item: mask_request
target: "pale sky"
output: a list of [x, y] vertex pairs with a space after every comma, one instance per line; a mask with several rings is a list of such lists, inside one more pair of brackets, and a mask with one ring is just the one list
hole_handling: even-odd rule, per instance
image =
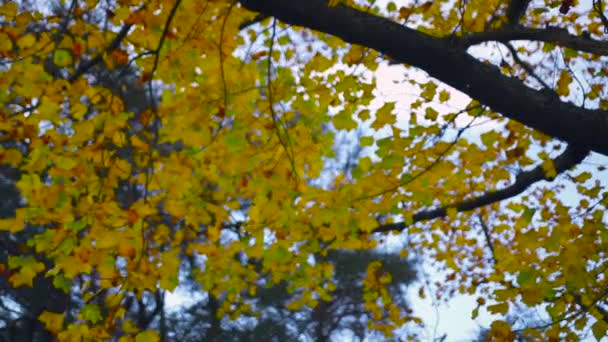
[[[419, 274], [419, 282], [410, 285], [409, 298], [415, 316], [420, 317], [425, 324], [424, 341], [431, 341], [447, 334], [445, 341], [469, 341], [479, 330], [480, 325], [488, 327], [492, 320], [487, 312], [481, 311], [476, 321], [471, 318], [471, 313], [476, 306], [476, 296], [469, 296], [459, 295], [453, 298], [447, 303], [433, 303], [432, 294], [428, 293], [425, 299], [421, 299], [418, 295], [418, 290], [421, 285], [420, 281], [424, 281], [427, 276], [431, 282], [445, 280], [428, 265], [423, 267], [426, 275]], [[378, 102], [389, 101], [396, 101], [396, 109], [404, 109], [398, 113], [397, 125], [406, 127], [409, 119], [409, 105], [418, 98], [411, 95], [416, 93], [416, 89], [411, 87], [404, 76], [405, 69], [398, 65], [391, 66], [382, 65], [375, 72], [377, 87]], [[451, 98], [444, 107], [444, 112], [451, 110], [464, 108], [470, 101], [469, 97], [457, 91], [452, 91]], [[419, 71], [413, 76], [423, 81], [425, 73]], [[457, 122], [458, 126], [465, 125], [469, 120], [465, 118], [459, 119], [464, 122]], [[481, 131], [490, 128], [482, 125]], [[436, 109], [441, 109], [442, 105], [436, 105]], [[438, 90], [442, 88], [449, 89], [441, 86]]]

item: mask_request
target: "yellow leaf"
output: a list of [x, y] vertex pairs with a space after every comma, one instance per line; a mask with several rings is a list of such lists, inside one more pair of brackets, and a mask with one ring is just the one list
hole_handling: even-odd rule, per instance
[[139, 329], [136, 325], [132, 320], [125, 320], [122, 325], [122, 329], [125, 333], [130, 334], [134, 334], [139, 332]]
[[399, 10], [399, 19], [408, 19], [411, 14], [413, 11], [413, 9], [411, 8], [401, 7]]
[[65, 170], [70, 170], [77, 166], [79, 162], [78, 160], [68, 157], [64, 156], [60, 156], [55, 159], [55, 163], [58, 168]]
[[161, 339], [159, 335], [156, 331], [152, 330], [148, 330], [137, 334], [135, 340], [137, 342], [157, 342]]
[[10, 1], [8, 1], [0, 5], [0, 15], [4, 16], [8, 20], [10, 20], [15, 17], [18, 11], [18, 7], [16, 2]]
[[490, 313], [495, 314], [505, 314], [508, 312], [509, 306], [507, 303], [500, 303], [492, 305], [491, 305], [487, 307], [487, 309]]
[[329, 59], [323, 55], [319, 53], [317, 53], [307, 64], [305, 68], [305, 72], [309, 72], [313, 71], [322, 72], [328, 69], [329, 68], [334, 64], [332, 60]]
[[333, 118], [334, 127], [337, 129], [342, 130], [351, 130], [357, 127], [357, 123], [352, 119], [352, 115], [351, 111], [345, 109], [341, 111], [336, 115]]
[[545, 173], [545, 176], [549, 178], [554, 178], [558, 175], [557, 174], [554, 163], [551, 159], [546, 159], [541, 165], [541, 167]]
[[116, 22], [118, 23], [128, 18], [131, 13], [132, 12], [130, 8], [126, 6], [122, 7], [117, 8], [114, 12], [115, 16], [113, 19], [115, 23]]
[[36, 37], [32, 34], [31, 33], [23, 36], [18, 39], [17, 44], [21, 49], [27, 49], [32, 47], [36, 42]]
[[33, 280], [36, 275], [45, 269], [44, 263], [38, 262], [35, 258], [27, 256], [29, 257], [9, 257], [9, 267], [13, 269], [15, 268], [19, 268], [19, 271], [10, 276], [9, 280], [14, 287], [17, 287], [25, 285], [30, 287], [33, 286]]
[[511, 326], [507, 322], [503, 321], [494, 321], [491, 326], [490, 336], [489, 336], [491, 340], [496, 341], [506, 341], [510, 340], [513, 334], [511, 330]]
[[6, 33], [0, 32], [0, 53], [6, 51], [11, 51], [13, 48], [12, 40], [10, 38]]
[[361, 119], [363, 121], [368, 120], [370, 117], [370, 111], [366, 109], [361, 111], [357, 114], [360, 120]]
[[570, 72], [566, 70], [565, 70], [561, 72], [560, 77], [557, 83], [557, 87], [556, 91], [558, 95], [563, 96], [568, 96], [570, 93], [569, 87], [573, 80], [573, 78]]
[[436, 120], [438, 116], [438, 112], [433, 108], [431, 107], [427, 107], [425, 110], [425, 118], [429, 120]]
[[55, 334], [62, 330], [63, 326], [64, 318], [64, 313], [55, 313], [44, 310], [41, 315], [40, 313], [39, 320], [45, 325], [45, 329]]
[[448, 207], [446, 211], [447, 216], [452, 220], [456, 219], [458, 213], [458, 209], [454, 207]]
[[421, 97], [428, 101], [432, 101], [436, 94], [437, 87], [436, 83], [431, 81], [421, 85], [421, 88], [424, 90], [420, 93]]
[[0, 147], [0, 164], [9, 164], [18, 167], [20, 163], [22, 160], [22, 154], [19, 150], [12, 148], [11, 148], [4, 150]]
[[81, 102], [77, 102], [79, 103], [74, 104], [71, 109], [71, 115], [76, 119], [80, 119], [88, 112], [88, 108], [87, 105]]
[[394, 116], [392, 112], [395, 106], [395, 102], [389, 102], [384, 104], [381, 108], [376, 111], [376, 120], [372, 123], [371, 127], [377, 130], [383, 127], [387, 124], [394, 124], [396, 121], [395, 114]]
[[177, 286], [179, 282], [178, 277], [178, 273], [180, 262], [178, 252], [179, 252], [176, 248], [175, 250], [163, 252], [161, 256], [161, 262], [162, 264], [159, 270], [161, 275], [160, 282], [160, 287], [166, 290], [173, 291]]

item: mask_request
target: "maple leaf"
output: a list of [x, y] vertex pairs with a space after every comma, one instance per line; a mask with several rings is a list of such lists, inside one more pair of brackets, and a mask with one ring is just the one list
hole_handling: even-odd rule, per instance
[[46, 329], [51, 332], [56, 334], [63, 329], [64, 317], [64, 313], [55, 313], [47, 311], [43, 311], [41, 315], [40, 313], [39, 319], [45, 326]]

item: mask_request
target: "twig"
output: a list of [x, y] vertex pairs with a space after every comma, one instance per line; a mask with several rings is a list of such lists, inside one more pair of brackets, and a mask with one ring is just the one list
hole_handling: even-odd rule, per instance
[[483, 220], [481, 216], [481, 214], [478, 218], [481, 227], [489, 249], [490, 249], [493, 261], [495, 265], [497, 264], [497, 260], [495, 255], [495, 251], [492, 239], [491, 238], [489, 228]]
[[102, 61], [104, 53], [108, 53], [116, 49], [120, 46], [121, 41], [125, 38], [133, 24], [128, 24], [123, 26], [115, 38], [111, 43], [105, 50], [105, 51], [98, 54], [92, 59], [89, 61], [79, 65], [74, 74], [68, 78], [68, 82], [73, 82], [85, 73], [91, 68]]
[[542, 79], [541, 79], [527, 63], [520, 59], [518, 54], [516, 50], [511, 44], [510, 42], [505, 42], [504, 44], [511, 53], [512, 55], [513, 60], [518, 64], [540, 84], [546, 89], [550, 90], [554, 90]]
[[[430, 220], [446, 216], [448, 208], [454, 208], [459, 212], [469, 211], [513, 197], [523, 192], [532, 184], [542, 180], [552, 181], [555, 177], [550, 177], [546, 175], [541, 164], [534, 169], [520, 173], [516, 178], [515, 183], [503, 189], [488, 192], [480, 196], [459, 202], [445, 205], [438, 208], [419, 211], [413, 215], [411, 222], [407, 223], [403, 222], [387, 224], [380, 226], [373, 231], [375, 232], [402, 231], [410, 225], [418, 222]], [[572, 167], [579, 164], [588, 154], [589, 150], [572, 145], [569, 145], [563, 153], [552, 161], [555, 165], [556, 175], [566, 171]]]

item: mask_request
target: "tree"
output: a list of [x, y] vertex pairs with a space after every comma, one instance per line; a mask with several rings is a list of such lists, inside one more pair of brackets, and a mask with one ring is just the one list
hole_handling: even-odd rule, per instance
[[[0, 139], [13, 143], [0, 148], [0, 164], [15, 171], [22, 204], [12, 217], [0, 219], [0, 229], [11, 237], [24, 233], [34, 254], [11, 251], [2, 267], [5, 280], [14, 288], [33, 286], [43, 279], [74, 286], [74, 308], [46, 308], [38, 318], [60, 340], [94, 339], [157, 340], [166, 337], [163, 318], [145, 313], [156, 306], [163, 308], [162, 294], [178, 286], [184, 259], [196, 260], [190, 274], [217, 305], [215, 319], [251, 315], [250, 296], [261, 284], [291, 289], [289, 308], [315, 310], [337, 297], [334, 280], [338, 271], [322, 256], [336, 250], [370, 251], [395, 233], [402, 235], [404, 250], [422, 254], [448, 275], [436, 293], [443, 299], [457, 291], [479, 294], [479, 308], [504, 315], [517, 301], [546, 311], [552, 322], [515, 334], [507, 321], [495, 321], [489, 336], [506, 339], [516, 336], [553, 339], [573, 338], [589, 327], [598, 339], [608, 331], [606, 259], [604, 156], [608, 154], [608, 129], [604, 30], [608, 27], [603, 2], [545, 1], [391, 2], [320, 0], [161, 1], [69, 1], [63, 14], [27, 10], [10, 1], [0, 5], [1, 108]], [[364, 304], [372, 328], [389, 335], [408, 322], [417, 321], [386, 290], [391, 278], [379, 261], [371, 261], [361, 284]], [[406, 107], [376, 97], [373, 71], [387, 63], [398, 64], [418, 98]], [[334, 154], [335, 133], [360, 128], [361, 154], [342, 172], [322, 172]], [[94, 70], [112, 70], [113, 84], [132, 77], [148, 105], [137, 110], [111, 86], [97, 81]], [[457, 90], [472, 98], [466, 105], [450, 99]], [[134, 310], [144, 311], [143, 320], [131, 324]], [[586, 158], [598, 159], [600, 165], [584, 165]], [[575, 189], [576, 200], [566, 198], [569, 189]]]

